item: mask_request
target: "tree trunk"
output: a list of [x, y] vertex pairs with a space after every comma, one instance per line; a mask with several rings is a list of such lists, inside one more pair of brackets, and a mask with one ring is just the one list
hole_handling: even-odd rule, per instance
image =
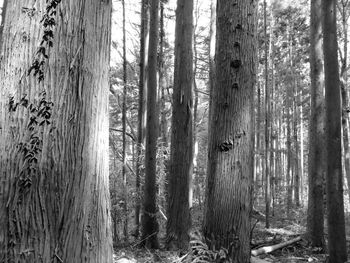
[[[41, 1], [28, 0], [24, 1], [15, 0], [8, 2], [3, 33], [3, 42], [1, 50], [2, 62], [0, 72], [0, 85], [2, 89], [0, 100], [1, 124], [3, 125], [0, 137], [0, 163], [2, 187], [0, 189], [0, 249], [1, 253], [0, 262], [112, 262], [112, 235], [110, 216], [108, 169], [108, 88], [111, 23], [111, 2], [71, 0], [63, 1], [55, 8], [56, 2], [47, 2], [56, 9], [57, 13]], [[55, 26], [46, 25], [44, 36], [40, 21], [44, 14], [44, 23], [55, 21]], [[21, 7], [33, 7], [25, 12]], [[45, 49], [36, 49], [39, 45]], [[27, 72], [31, 66], [31, 75]]]
[[321, 24], [322, 15], [321, 0], [311, 0], [310, 37], [310, 55], [311, 103], [311, 112], [309, 128], [309, 138], [308, 183], [309, 187], [308, 198], [307, 233], [309, 241], [312, 246], [324, 248], [325, 243], [324, 236], [324, 204], [323, 200], [324, 194], [324, 185], [326, 162], [324, 146], [325, 142], [324, 133], [325, 123], [324, 125], [325, 112], [324, 81], [322, 43], [322, 22]]
[[[293, 158], [292, 154], [292, 137], [291, 133], [292, 125], [292, 109], [293, 89], [294, 84], [292, 80], [290, 84], [289, 82], [286, 87], [286, 99], [287, 123], [287, 172], [286, 176], [287, 184], [287, 214], [289, 217], [290, 210], [292, 207], [292, 202], [293, 182], [293, 171], [292, 162]], [[289, 73], [291, 77], [290, 79], [293, 80], [294, 76], [292, 71], [293, 67], [292, 44], [292, 37], [291, 35], [292, 27], [288, 25], [288, 31], [289, 53], [290, 71]]]
[[306, 200], [304, 194], [305, 191], [306, 193], [306, 185], [304, 182], [305, 178], [304, 180], [304, 122], [303, 118], [304, 114], [303, 105], [302, 88], [300, 91], [300, 100], [299, 98], [300, 108], [299, 114], [300, 122], [300, 187], [301, 203], [303, 207], [306, 203]]
[[[270, 98], [269, 77], [268, 58], [269, 54], [268, 50], [267, 25], [267, 7], [266, 0], [264, 0], [264, 36], [265, 42], [264, 46], [265, 50], [265, 70], [264, 74], [265, 80], [265, 148], [264, 156], [265, 180], [265, 227], [269, 229], [270, 222], [269, 224], [270, 212], [270, 191], [271, 193], [270, 183], [271, 175], [269, 153], [270, 155], [269, 146], [270, 132], [269, 128], [270, 124]], [[270, 40], [269, 42], [271, 42], [271, 38]]]
[[122, 171], [123, 193], [124, 204], [123, 202], [124, 217], [123, 228], [124, 240], [127, 244], [128, 240], [128, 204], [127, 200], [128, 192], [127, 186], [126, 167], [126, 148], [127, 144], [126, 137], [126, 116], [127, 108], [126, 110], [127, 88], [127, 69], [126, 46], [126, 39], [125, 16], [125, 0], [122, 0], [123, 18], [123, 89], [122, 112], [122, 164], [123, 162]]
[[300, 176], [299, 153], [298, 131], [298, 116], [299, 118], [297, 102], [298, 92], [298, 82], [297, 84], [295, 73], [293, 73], [294, 84], [293, 97], [293, 126], [294, 148], [294, 164], [295, 170], [294, 168], [295, 173], [294, 188], [294, 195], [295, 205], [300, 208]]
[[190, 214], [189, 205], [189, 199], [190, 183], [193, 164], [193, 100], [192, 96], [193, 82], [193, 57], [192, 48], [193, 26], [193, 0], [178, 0], [176, 14], [175, 51], [174, 85], [173, 98], [172, 126], [170, 170], [169, 193], [169, 214], [167, 224], [167, 242], [169, 247], [182, 248], [187, 248], [189, 244]]
[[157, 52], [159, 33], [159, 16], [158, 12], [159, 8], [159, 0], [151, 0], [150, 11], [150, 28], [148, 60], [149, 65], [148, 74], [147, 106], [147, 125], [146, 140], [145, 163], [145, 176], [143, 218], [143, 245], [149, 248], [158, 248], [159, 246], [157, 234], [158, 234], [159, 228], [157, 217], [157, 213], [158, 209], [156, 201], [156, 195], [157, 191], [156, 182], [156, 163], [157, 145], [159, 122], [158, 104], [157, 71]]
[[341, 144], [341, 103], [340, 92], [339, 71], [337, 54], [338, 42], [337, 44], [336, 8], [336, 0], [323, 0], [323, 43], [325, 79], [326, 122], [326, 132], [327, 168], [326, 179], [328, 231], [328, 239], [329, 261], [333, 263], [344, 262], [347, 260], [346, 242], [345, 235], [345, 227], [343, 195]]
[[220, 249], [222, 247], [227, 248], [232, 262], [250, 262], [250, 216], [252, 204], [254, 132], [254, 89], [256, 74], [257, 44], [256, 40], [257, 14], [258, 2], [238, 0], [234, 5], [231, 1], [219, 0], [217, 4], [216, 67], [215, 86], [211, 88], [212, 92], [210, 121], [209, 122], [209, 145], [207, 178], [206, 207], [204, 225], [204, 234], [210, 248]]
[[262, 183], [262, 178], [261, 157], [261, 139], [260, 141], [261, 135], [261, 90], [260, 83], [257, 83], [257, 113], [255, 131], [256, 135], [255, 150], [256, 148], [255, 160], [256, 166], [254, 170], [255, 174], [255, 184], [254, 189], [255, 187], [254, 195], [255, 193], [255, 199], [257, 203], [258, 206], [259, 204], [259, 200], [260, 200], [259, 196], [260, 190]]
[[146, 130], [146, 111], [147, 85], [148, 49], [149, 18], [149, 13], [148, 0], [142, 0], [141, 7], [141, 16], [140, 51], [140, 72], [139, 87], [138, 110], [138, 134], [137, 157], [136, 180], [136, 186], [137, 198], [135, 208], [135, 237], [139, 238], [140, 222], [141, 198], [141, 178], [143, 174], [142, 163], [143, 165], [143, 149], [145, 148]]

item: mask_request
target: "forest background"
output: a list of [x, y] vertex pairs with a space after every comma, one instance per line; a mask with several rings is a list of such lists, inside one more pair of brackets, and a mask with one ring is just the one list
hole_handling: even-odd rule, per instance
[[[254, 153], [254, 211], [262, 224], [269, 228], [271, 224], [277, 223], [272, 218], [283, 219], [285, 224], [298, 222], [298, 233], [302, 232], [307, 223], [309, 154], [310, 134], [311, 91], [310, 68], [310, 2], [305, 0], [289, 1], [271, 1], [259, 1], [258, 20], [258, 44], [257, 83], [254, 93], [255, 138]], [[115, 247], [133, 247], [139, 244], [140, 216], [140, 209], [142, 201], [142, 191], [145, 184], [143, 175], [143, 166], [139, 167], [138, 158], [145, 159], [144, 148], [138, 146], [140, 65], [141, 3], [131, 0], [119, 1], [113, 0], [109, 100], [109, 187], [111, 198], [111, 208], [113, 243]], [[210, 1], [202, 0], [194, 0], [193, 56], [193, 172], [190, 197], [192, 206], [191, 212], [194, 229], [201, 229], [205, 205], [205, 189], [208, 158], [208, 127], [210, 83], [210, 37], [212, 5]], [[175, 36], [176, 0], [161, 1], [157, 75], [159, 86], [159, 135], [157, 146], [156, 180], [158, 219], [161, 233], [165, 235], [168, 218], [167, 209], [168, 175], [170, 152], [172, 109], [173, 105]], [[349, 120], [348, 91], [347, 39], [350, 4], [346, 1], [338, 1], [338, 32], [340, 75], [343, 84], [342, 88], [343, 160], [344, 188], [344, 201], [345, 213], [349, 214], [350, 180]]]

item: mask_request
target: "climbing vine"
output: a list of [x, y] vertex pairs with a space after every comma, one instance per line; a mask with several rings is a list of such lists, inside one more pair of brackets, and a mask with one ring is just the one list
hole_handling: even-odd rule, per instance
[[54, 33], [54, 29], [56, 25], [56, 21], [55, 19], [57, 12], [57, 7], [61, 0], [46, 0], [47, 4], [46, 11], [41, 20], [42, 26], [43, 24], [44, 31], [40, 45], [36, 53], [35, 58], [33, 62], [28, 71], [29, 76], [33, 71], [34, 77], [35, 75], [40, 83], [44, 78], [44, 66], [46, 61], [49, 57], [49, 53], [50, 49], [53, 45]]
[[[26, 109], [28, 114], [27, 133], [19, 143], [18, 142], [17, 148], [22, 157], [23, 164], [20, 169], [16, 183], [19, 188], [20, 197], [17, 202], [21, 201], [23, 194], [27, 192], [31, 185], [36, 172], [39, 155], [42, 151], [44, 125], [45, 127], [51, 124], [52, 109], [54, 104], [47, 99], [45, 90], [39, 94], [39, 99], [31, 103], [25, 94], [19, 101], [15, 101], [14, 95], [9, 97], [8, 109], [10, 113], [14, 113], [20, 106]], [[43, 27], [43, 35], [35, 55], [34, 60], [28, 70], [28, 75], [33, 74], [39, 83], [44, 80], [44, 66], [49, 57], [50, 50], [53, 46], [54, 36], [54, 31], [56, 24], [57, 7], [61, 0], [46, 0], [47, 5], [45, 12], [40, 22]]]
[[[28, 190], [32, 183], [33, 176], [35, 175], [36, 167], [38, 161], [38, 157], [42, 150], [43, 141], [42, 140], [43, 127], [51, 124], [50, 119], [52, 115], [52, 111], [53, 103], [46, 100], [46, 92], [41, 92], [39, 100], [31, 104], [25, 94], [20, 100], [21, 101], [16, 102], [13, 96], [9, 98], [9, 112], [15, 112], [20, 107], [27, 109], [29, 116], [27, 126], [28, 134], [24, 138], [24, 140], [18, 143], [17, 147], [22, 156], [23, 164], [19, 172], [17, 184], [22, 195]], [[21, 197], [20, 199], [17, 201], [21, 201]]]

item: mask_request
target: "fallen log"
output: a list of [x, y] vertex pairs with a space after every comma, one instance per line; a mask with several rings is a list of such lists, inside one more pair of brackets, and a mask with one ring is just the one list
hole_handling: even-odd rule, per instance
[[251, 257], [251, 261], [249, 262], [254, 263], [270, 263], [270, 261], [268, 261], [261, 259], [257, 257]]
[[282, 243], [270, 246], [261, 247], [261, 248], [254, 250], [251, 251], [251, 253], [253, 256], [257, 256], [262, 254], [266, 254], [276, 250], [287, 246], [297, 242], [301, 240], [302, 239], [299, 235], [299, 237], [293, 239]]

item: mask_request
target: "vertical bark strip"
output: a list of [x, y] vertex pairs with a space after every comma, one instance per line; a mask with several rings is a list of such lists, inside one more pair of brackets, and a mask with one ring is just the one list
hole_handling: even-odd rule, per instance
[[157, 234], [158, 234], [159, 228], [157, 220], [157, 214], [158, 210], [156, 200], [156, 195], [157, 191], [156, 186], [156, 161], [157, 145], [159, 121], [159, 117], [157, 105], [158, 105], [158, 94], [157, 71], [157, 53], [159, 33], [159, 16], [158, 12], [159, 8], [159, 0], [151, 0], [150, 5], [150, 28], [148, 60], [149, 65], [148, 74], [147, 108], [147, 127], [146, 140], [145, 163], [145, 178], [143, 212], [143, 220], [142, 224], [143, 228], [143, 235], [144, 245], [149, 248], [158, 248], [159, 246]]
[[214, 87], [212, 87], [211, 110], [209, 126], [210, 131], [208, 161], [206, 203], [204, 226], [204, 234], [210, 247], [217, 249], [224, 247], [228, 249], [230, 258], [234, 262], [250, 262], [250, 217], [252, 202], [254, 131], [254, 89], [256, 74], [257, 44], [256, 40], [257, 16], [257, 1], [234, 1], [218, 0], [217, 4], [216, 47], [216, 70]]
[[[112, 262], [112, 238], [110, 226], [110, 215], [108, 171], [108, 78], [109, 74], [111, 19], [111, 1], [75, 0], [62, 1], [57, 8], [56, 25], [53, 32], [54, 36], [53, 45], [44, 66], [44, 80], [39, 84], [36, 77], [27, 74], [43, 33], [40, 21], [46, 9], [45, 1], [25, 0], [8, 1], [3, 33], [4, 42], [1, 49], [2, 63], [0, 71], [0, 85], [1, 89], [0, 106], [2, 130], [0, 140], [0, 177], [1, 183], [0, 198], [0, 261], [13, 262]], [[51, 123], [37, 128], [40, 150], [35, 156], [38, 161], [33, 163], [32, 169], [29, 174], [22, 174], [23, 170], [28, 168], [27, 160], [19, 150], [19, 143], [28, 143], [28, 136], [32, 133], [28, 130], [31, 114], [24, 106], [18, 106], [16, 111], [9, 111], [9, 95], [17, 102], [26, 94], [30, 103], [37, 103], [43, 90], [46, 92], [45, 99], [53, 103], [52, 115], [49, 119]], [[22, 6], [30, 9], [23, 13]]]
[[174, 80], [172, 123], [171, 152], [170, 164], [169, 199], [168, 209], [169, 213], [167, 225], [167, 242], [172, 247], [184, 248], [188, 247], [189, 241], [190, 218], [189, 201], [190, 180], [192, 176], [193, 154], [193, 53], [192, 48], [193, 26], [193, 0], [177, 0], [176, 19], [175, 42], [175, 57]]
[[336, 0], [323, 0], [322, 4], [323, 16], [323, 41], [324, 63], [325, 74], [326, 128], [327, 169], [326, 176], [328, 233], [328, 239], [329, 261], [333, 263], [345, 262], [347, 258], [345, 230], [344, 208], [343, 193], [342, 163], [341, 150], [341, 104], [340, 91], [339, 70], [337, 52], [338, 45], [337, 40], [336, 11]]

